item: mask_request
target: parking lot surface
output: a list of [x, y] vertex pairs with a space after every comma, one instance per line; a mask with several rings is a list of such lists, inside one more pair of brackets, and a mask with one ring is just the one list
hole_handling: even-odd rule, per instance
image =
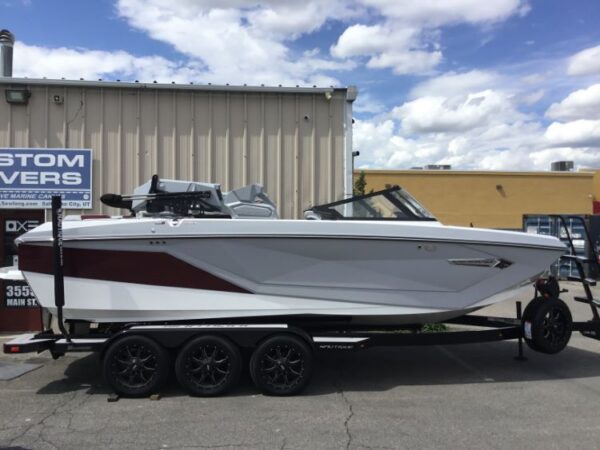
[[[41, 363], [42, 367], [11, 381], [0, 381], [0, 448], [78, 449], [87, 448], [285, 448], [289, 449], [322, 448], [470, 448], [531, 449], [600, 448], [600, 422], [596, 416], [600, 398], [600, 343], [575, 333], [567, 350], [553, 356], [526, 351], [527, 362], [515, 361], [516, 343], [512, 341], [469, 345], [395, 348], [377, 348], [355, 353], [324, 353], [319, 356], [313, 381], [302, 396], [285, 398], [267, 397], [258, 393], [246, 375], [234, 392], [222, 398], [191, 398], [181, 391], [173, 380], [163, 392], [160, 400], [130, 399], [108, 402], [109, 392], [101, 380], [99, 359], [93, 354], [70, 355], [55, 361], [47, 355], [0, 356], [0, 361]], [[491, 314], [514, 315], [510, 302], [485, 311]], [[569, 303], [577, 319], [589, 319], [586, 306]], [[578, 294], [574, 287], [569, 295]]]

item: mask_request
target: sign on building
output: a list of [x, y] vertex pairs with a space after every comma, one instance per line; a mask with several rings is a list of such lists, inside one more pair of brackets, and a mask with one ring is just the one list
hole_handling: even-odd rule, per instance
[[39, 306], [35, 297], [32, 291], [26, 282], [12, 281], [5, 283], [5, 306], [8, 308], [34, 308]]
[[92, 158], [91, 149], [18, 148], [0, 148], [0, 208], [24, 208], [31, 209], [50, 208], [52, 195], [61, 195], [63, 200], [63, 208], [92, 209]]

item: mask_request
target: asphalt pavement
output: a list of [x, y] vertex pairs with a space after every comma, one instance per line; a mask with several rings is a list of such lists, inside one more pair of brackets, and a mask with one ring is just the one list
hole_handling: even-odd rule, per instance
[[[377, 348], [355, 353], [328, 353], [319, 355], [314, 379], [303, 395], [286, 398], [267, 397], [258, 393], [247, 376], [233, 392], [222, 398], [191, 398], [181, 391], [173, 380], [163, 392], [160, 400], [130, 399], [108, 402], [110, 391], [104, 386], [100, 373], [100, 363], [96, 355], [67, 356], [55, 361], [47, 355], [1, 355], [0, 361], [21, 361], [43, 366], [12, 381], [0, 381], [0, 448], [71, 449], [96, 448], [158, 449], [173, 448], [256, 448], [319, 449], [372, 448], [583, 449], [600, 448], [600, 422], [596, 416], [600, 400], [600, 343], [575, 333], [566, 351], [552, 356], [526, 351], [527, 362], [515, 361], [516, 343], [512, 341], [451, 346]], [[514, 315], [514, 301], [491, 307], [485, 314]], [[577, 319], [589, 319], [587, 306], [569, 302]], [[565, 297], [579, 293], [574, 285]]]

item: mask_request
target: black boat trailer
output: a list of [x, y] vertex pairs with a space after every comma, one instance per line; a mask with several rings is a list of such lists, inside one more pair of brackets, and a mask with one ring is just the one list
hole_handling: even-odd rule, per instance
[[439, 331], [425, 331], [418, 326], [400, 329], [391, 327], [361, 328], [339, 325], [306, 325], [290, 323], [138, 323], [122, 325], [115, 329], [99, 329], [79, 334], [68, 331], [62, 318], [64, 295], [62, 272], [62, 253], [61, 206], [59, 197], [53, 199], [54, 275], [58, 325], [62, 333], [57, 334], [50, 330], [35, 334], [21, 336], [4, 344], [4, 353], [12, 354], [49, 351], [55, 359], [69, 352], [96, 352], [101, 355], [105, 380], [119, 394], [130, 396], [145, 396], [155, 393], [169, 377], [174, 359], [175, 373], [180, 384], [193, 395], [210, 396], [225, 393], [236, 381], [248, 356], [252, 380], [262, 392], [271, 395], [292, 395], [301, 391], [310, 379], [315, 351], [355, 351], [373, 347], [468, 344], [517, 339], [517, 360], [524, 360], [523, 341], [533, 350], [549, 354], [558, 353], [568, 344], [572, 331], [578, 331], [587, 337], [600, 340], [600, 300], [594, 299], [590, 287], [597, 283], [586, 277], [584, 264], [598, 264], [598, 256], [592, 247], [592, 258], [576, 256], [566, 220], [582, 220], [587, 240], [591, 241], [585, 222], [577, 216], [555, 216], [565, 231], [572, 255], [563, 256], [575, 262], [580, 277], [571, 280], [582, 282], [586, 297], [575, 297], [576, 301], [590, 304], [592, 320], [575, 323], [567, 306], [559, 297], [562, 292], [556, 279], [552, 277], [536, 281], [534, 298], [522, 312], [522, 303], [517, 301], [515, 318], [466, 315], [444, 322], [450, 326]]

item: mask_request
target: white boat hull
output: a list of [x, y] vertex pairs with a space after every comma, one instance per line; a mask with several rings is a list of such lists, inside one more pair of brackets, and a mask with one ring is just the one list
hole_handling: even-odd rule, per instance
[[[413, 324], [437, 322], [463, 315], [485, 306], [484, 304], [461, 310], [451, 310], [343, 302], [292, 297], [220, 292], [182, 288], [160, 287], [132, 283], [106, 282], [99, 284], [97, 280], [81, 279], [66, 277], [65, 282], [65, 297], [69, 299], [64, 312], [65, 318], [71, 320], [81, 320], [100, 323], [211, 320], [219, 319], [233, 321], [242, 318], [276, 317], [281, 316], [312, 317], [336, 317], [360, 324]], [[35, 292], [53, 292], [53, 275], [25, 272], [25, 278]], [[505, 291], [486, 300], [490, 304], [530, 293], [530, 284]], [[40, 297], [43, 307], [56, 314], [53, 295]], [[176, 298], [177, 302], [166, 302], [165, 298]]]
[[[356, 323], [414, 324], [446, 320], [517, 295], [516, 290], [532, 281], [564, 252], [564, 247], [556, 238], [490, 230], [441, 226], [437, 224], [303, 221], [274, 221], [187, 219], [176, 221], [151, 219], [135, 220], [65, 222], [65, 318], [101, 322], [149, 322], [216, 319], [233, 320], [255, 317], [294, 316], [346, 317]], [[25, 235], [19, 247], [21, 269], [43, 307], [54, 310], [49, 227], [45, 225]]]

